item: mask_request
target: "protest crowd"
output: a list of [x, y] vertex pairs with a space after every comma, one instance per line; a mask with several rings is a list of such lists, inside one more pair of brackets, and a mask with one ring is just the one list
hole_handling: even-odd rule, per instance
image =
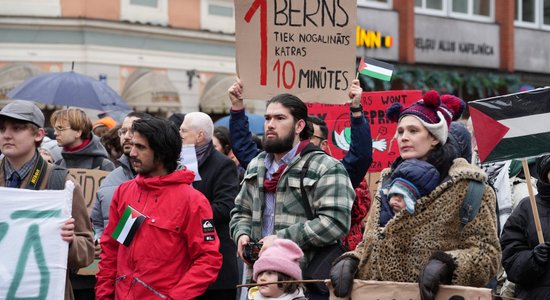
[[[215, 128], [210, 116], [201, 112], [192, 112], [163, 119], [139, 112], [130, 112], [121, 124], [101, 120], [94, 124], [80, 108], [56, 110], [51, 117], [54, 135], [46, 138], [44, 114], [31, 101], [13, 100], [0, 111], [1, 186], [28, 189], [63, 189], [64, 180], [75, 181], [66, 168], [96, 169], [110, 171], [98, 189], [91, 213], [87, 212], [80, 186], [75, 182], [71, 216], [60, 228], [62, 240], [69, 244], [65, 299], [328, 299], [330, 285], [335, 296], [344, 297], [351, 295], [354, 279], [418, 283], [421, 299], [434, 299], [441, 284], [490, 288], [504, 299], [548, 299], [550, 295], [550, 242], [539, 243], [527, 194], [522, 190], [524, 200], [512, 201], [513, 178], [521, 175], [509, 173], [511, 162], [477, 165], [475, 139], [459, 119], [467, 103], [456, 97], [429, 91], [407, 108], [397, 102], [388, 108], [387, 117], [398, 124], [395, 134], [400, 156], [382, 173], [375, 196], [369, 194], [365, 177], [372, 160], [372, 140], [368, 121], [362, 110], [360, 81], [354, 80], [348, 92], [351, 141], [350, 149], [342, 160], [333, 159], [327, 152], [328, 129], [324, 121], [309, 115], [307, 106], [293, 94], [280, 94], [267, 101], [261, 149], [249, 133], [242, 94], [245, 87], [239, 78], [227, 91], [231, 109], [229, 128]], [[538, 207], [545, 239], [550, 238], [548, 219], [548, 186], [550, 182], [550, 155], [534, 160]], [[95, 259], [99, 261], [96, 275], [81, 275], [77, 271], [91, 264]], [[117, 137], [119, 151], [108, 150], [106, 137], [110, 135]], [[494, 179], [504, 175], [508, 194], [503, 194]], [[462, 212], [465, 201], [477, 207], [473, 212]], [[237, 284], [253, 282], [260, 284], [238, 289]], [[101, 139], [95, 129], [108, 126]], [[328, 279], [315, 282], [301, 282], [313, 278]], [[38, 171], [39, 181], [32, 178]], [[510, 210], [501, 209], [510, 203]]]
[[[37, 103], [13, 97], [0, 111], [0, 195], [5, 198], [30, 190], [36, 193], [68, 192], [68, 209], [51, 208], [41, 212], [23, 208], [0, 220], [0, 244], [9, 228], [22, 219], [56, 219], [55, 236], [49, 236], [61, 250], [64, 300], [145, 299], [253, 300], [276, 299], [296, 300], [361, 299], [372, 292], [360, 288], [360, 284], [390, 282], [414, 287], [416, 299], [435, 300], [448, 285], [472, 292], [482, 291], [495, 299], [550, 299], [550, 161], [549, 148], [527, 161], [509, 159], [486, 161], [487, 153], [479, 150], [487, 144], [477, 139], [480, 128], [491, 135], [491, 127], [477, 127], [463, 114], [470, 104], [442, 90], [415, 91], [419, 97], [409, 102], [392, 101], [372, 115], [360, 79], [347, 77], [349, 72], [324, 68], [307, 70], [312, 87], [326, 83], [312, 79], [317, 72], [332, 74], [328, 85], [347, 85], [337, 102], [346, 125], [340, 140], [349, 139], [349, 147], [342, 156], [333, 155], [330, 141], [336, 136], [327, 120], [312, 112], [310, 104], [318, 99], [306, 99], [298, 93], [279, 93], [266, 97], [262, 136], [251, 133], [247, 109], [248, 93], [255, 85], [246, 79], [263, 76], [244, 72], [229, 87], [224, 97], [229, 111], [228, 127], [216, 126], [211, 115], [200, 111], [177, 112], [165, 118], [129, 109], [122, 118], [92, 116], [79, 107], [57, 107], [48, 121]], [[51, 282], [36, 224], [32, 224], [22, 246], [21, 257], [0, 255], [0, 291], [8, 290], [8, 299], [44, 299]], [[381, 144], [372, 126], [373, 117], [396, 126], [387, 145]], [[379, 174], [372, 172], [374, 151], [389, 153], [394, 148], [393, 158]], [[80, 178], [92, 178], [97, 187], [89, 200]], [[40, 277], [25, 276], [26, 265], [40, 270]], [[3, 271], [4, 261], [17, 266], [13, 275]], [[368, 66], [361, 58], [358, 73]], [[314, 18], [306, 14], [303, 23]], [[294, 11], [289, 8], [288, 23]]]

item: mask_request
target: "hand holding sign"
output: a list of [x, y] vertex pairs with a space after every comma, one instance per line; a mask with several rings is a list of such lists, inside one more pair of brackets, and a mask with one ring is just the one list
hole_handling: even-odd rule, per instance
[[73, 242], [74, 238], [75, 219], [71, 217], [61, 226], [61, 236], [64, 241], [69, 243], [70, 244]]
[[360, 107], [361, 105], [361, 99], [362, 93], [363, 91], [361, 87], [358, 79], [354, 79], [350, 88], [349, 91], [348, 95], [350, 99], [350, 106], [353, 107]]
[[243, 95], [243, 86], [241, 81], [238, 77], [235, 82], [228, 90], [229, 98], [231, 102], [231, 109], [234, 110], [241, 110], [245, 108], [242, 93]]

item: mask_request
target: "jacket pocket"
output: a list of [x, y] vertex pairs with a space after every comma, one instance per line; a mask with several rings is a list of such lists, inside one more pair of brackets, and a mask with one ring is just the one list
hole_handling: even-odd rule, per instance
[[244, 175], [243, 179], [240, 184], [242, 187], [243, 183], [248, 182], [252, 180], [256, 180], [257, 175], [258, 176], [257, 172], [246, 172]]
[[313, 215], [315, 215], [315, 207], [313, 201], [314, 186], [318, 181], [310, 178], [303, 178], [303, 188], [305, 192], [307, 199], [303, 199], [302, 195], [301, 182], [300, 177], [293, 177], [289, 176], [287, 183], [288, 187], [284, 197], [284, 205], [283, 212], [299, 216], [303, 216], [305, 211], [304, 201], [308, 201], [310, 206], [313, 211]]
[[[135, 253], [151, 259], [167, 261], [171, 260], [178, 255], [177, 253], [181, 251], [181, 247], [183, 247], [183, 238], [181, 234], [182, 228], [181, 229], [182, 224], [175, 222], [168, 218], [166, 218], [152, 216], [147, 218], [140, 234], [141, 243], [135, 245], [141, 249], [136, 249]], [[177, 215], [173, 217], [177, 220]]]

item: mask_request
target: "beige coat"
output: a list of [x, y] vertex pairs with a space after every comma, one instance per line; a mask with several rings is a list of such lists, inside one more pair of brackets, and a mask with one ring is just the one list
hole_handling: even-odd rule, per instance
[[[356, 256], [360, 259], [359, 270], [355, 278], [366, 280], [409, 282], [417, 282], [421, 270], [434, 251], [443, 251], [454, 258], [457, 267], [454, 273], [452, 284], [477, 287], [484, 286], [497, 271], [501, 255], [497, 231], [495, 206], [496, 200], [493, 190], [486, 185], [479, 214], [460, 231], [459, 213], [470, 179], [485, 181], [487, 177], [483, 171], [461, 159], [456, 159], [449, 172], [450, 180], [445, 181], [428, 194], [417, 201], [415, 214], [411, 215], [404, 209], [388, 222], [385, 228], [379, 228], [380, 206], [380, 196], [378, 192], [368, 215], [363, 240], [354, 251], [343, 254]], [[389, 176], [389, 169], [382, 171], [382, 176]]]

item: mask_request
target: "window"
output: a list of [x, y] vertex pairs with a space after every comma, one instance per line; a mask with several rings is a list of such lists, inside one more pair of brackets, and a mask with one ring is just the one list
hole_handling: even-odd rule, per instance
[[493, 5], [494, 1], [490, 0], [452, 0], [451, 16], [459, 18], [473, 19], [483, 21], [492, 21], [493, 17]]
[[357, 5], [359, 6], [374, 7], [381, 8], [385, 8], [389, 9], [392, 8], [392, 0], [357, 0]]
[[40, 16], [57, 17], [61, 16], [61, 8], [59, 0], [0, 0], [1, 13], [0, 14], [4, 16]]
[[495, 0], [415, 0], [415, 11], [419, 13], [423, 13], [427, 14], [449, 16], [462, 19], [470, 19], [482, 21], [493, 21], [494, 17], [494, 4]]
[[158, 6], [158, 1], [156, 0], [130, 0], [130, 4], [135, 5], [139, 5], [148, 7], [157, 8]]
[[150, 23], [160, 25], [168, 25], [168, 13], [167, 0], [121, 0], [121, 19], [127, 21], [145, 23]]
[[235, 33], [234, 10], [233, 1], [229, 0], [206, 0], [201, 2], [201, 28], [217, 32], [220, 31], [226, 33]]
[[446, 10], [447, 10], [446, 6], [448, 0], [415, 0], [415, 11], [421, 13], [436, 15], [446, 15]]
[[550, 30], [550, 0], [516, 0], [516, 6], [515, 25], [525, 27], [541, 28]]

